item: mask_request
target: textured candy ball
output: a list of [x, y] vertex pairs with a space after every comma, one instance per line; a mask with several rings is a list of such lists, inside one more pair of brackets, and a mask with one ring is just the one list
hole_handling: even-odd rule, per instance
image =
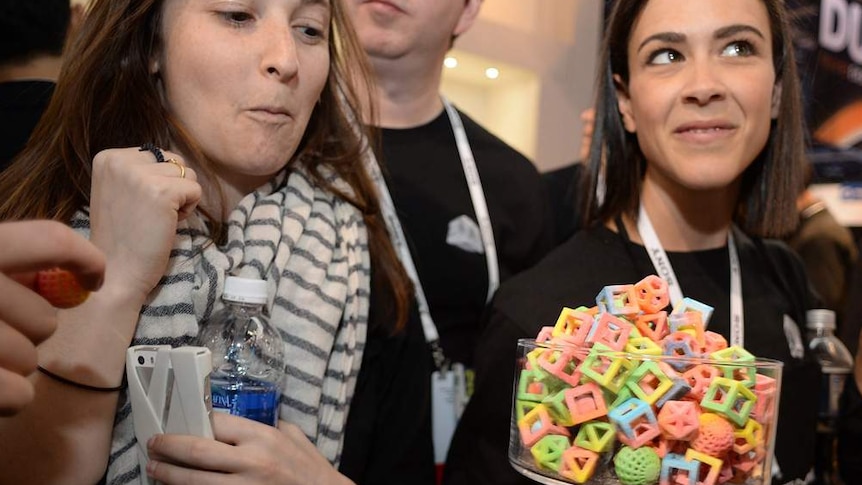
[[700, 416], [699, 421], [700, 424], [697, 437], [692, 442], [692, 447], [696, 450], [714, 457], [718, 457], [732, 448], [734, 441], [734, 429], [731, 423], [721, 416], [713, 413], [705, 413]]
[[58, 268], [39, 271], [36, 277], [35, 290], [53, 306], [59, 308], [69, 308], [77, 306], [87, 299], [89, 292], [81, 287], [74, 275], [69, 271]]
[[626, 446], [622, 446], [619, 450], [614, 458], [615, 469], [617, 477], [622, 485], [650, 485], [657, 482], [661, 471], [661, 460], [656, 452], [652, 447], [646, 446], [642, 446], [636, 449]]

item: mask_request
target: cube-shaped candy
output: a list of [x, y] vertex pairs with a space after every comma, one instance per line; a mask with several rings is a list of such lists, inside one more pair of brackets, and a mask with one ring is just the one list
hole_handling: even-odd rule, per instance
[[608, 413], [608, 418], [617, 428], [619, 440], [632, 448], [637, 448], [647, 443], [660, 435], [660, 431], [657, 420], [649, 404], [637, 398], [632, 398]]
[[560, 435], [546, 435], [531, 447], [530, 451], [536, 463], [542, 468], [556, 472], [559, 470], [563, 459], [563, 453], [569, 448], [570, 444], [567, 437]]
[[630, 337], [624, 348], [624, 351], [630, 353], [655, 356], [662, 355], [662, 350], [661, 346], [649, 337]]
[[728, 363], [727, 365], [716, 365], [722, 370], [724, 377], [741, 382], [746, 388], [753, 388], [756, 380], [756, 370], [753, 364], [755, 360], [754, 356], [743, 348], [739, 346], [732, 346], [709, 354], [711, 358]]
[[739, 426], [743, 426], [748, 419], [756, 399], [754, 393], [740, 382], [725, 378], [719, 377], [714, 379], [708, 388], [706, 393], [701, 401], [701, 407], [723, 415]]
[[637, 315], [641, 310], [636, 295], [634, 285], [613, 285], [605, 286], [596, 298], [596, 302], [599, 309], [600, 313], [609, 313], [613, 315], [620, 316]]
[[590, 350], [590, 352], [580, 367], [583, 376], [594, 381], [603, 387], [608, 389], [614, 393], [618, 393], [634, 369], [636, 364], [628, 358], [600, 343], [596, 343]]
[[696, 311], [688, 311], [679, 313], [672, 313], [668, 318], [668, 322], [670, 333], [679, 332], [683, 332], [688, 333], [694, 337], [700, 349], [705, 346], [705, 339], [704, 334], [705, 330], [704, 325], [701, 319], [701, 314]]
[[655, 361], [646, 360], [640, 363], [637, 368], [633, 371], [626, 384], [635, 396], [652, 405], [672, 387], [672, 382], [660, 368]]
[[579, 309], [572, 309], [565, 306], [560, 314], [552, 332], [552, 337], [557, 338], [574, 345], [584, 345], [587, 337], [591, 330], [594, 323], [594, 319], [592, 315]]
[[743, 428], [734, 430], [734, 438], [733, 451], [738, 454], [744, 454], [755, 449], [755, 448], [764, 446], [764, 428], [759, 422], [753, 419], [749, 419]]
[[677, 304], [675, 304], [671, 314], [681, 314], [692, 311], [700, 313], [704, 329], [707, 328], [713, 312], [713, 307], [689, 297], [685, 297], [682, 301]]
[[522, 419], [518, 421], [518, 425], [522, 441], [525, 446], [531, 447], [546, 435], [555, 434], [566, 436], [570, 436], [569, 431], [565, 428], [554, 424], [550, 416], [548, 409], [543, 404], [539, 404], [525, 415]]
[[685, 454], [685, 459], [700, 462], [698, 480], [698, 484], [707, 485], [716, 485], [719, 481], [719, 476], [723, 463], [721, 459], [699, 452], [693, 449], [688, 449]]
[[575, 445], [594, 452], [601, 453], [612, 449], [614, 442], [614, 431], [613, 427], [610, 423], [602, 421], [590, 421], [582, 425], [579, 429], [574, 442]]
[[662, 485], [697, 485], [699, 476], [700, 462], [695, 460], [688, 460], [682, 455], [674, 453], [668, 453], [662, 460], [662, 464], [659, 483]]
[[563, 461], [560, 467], [559, 473], [564, 477], [581, 484], [585, 483], [593, 476], [599, 460], [599, 454], [595, 452], [581, 448], [577, 446], [572, 446], [563, 453]]
[[631, 323], [609, 313], [601, 313], [596, 320], [593, 330], [587, 338], [587, 343], [600, 343], [605, 345], [609, 348], [618, 351], [622, 351], [628, 341], [629, 335], [634, 327]]
[[572, 425], [589, 421], [606, 415], [608, 411], [602, 391], [597, 384], [590, 382], [563, 391], [565, 396], [565, 402], [568, 408], [571, 419]]

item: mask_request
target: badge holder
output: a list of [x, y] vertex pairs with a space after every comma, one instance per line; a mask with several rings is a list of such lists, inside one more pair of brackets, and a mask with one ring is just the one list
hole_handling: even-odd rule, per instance
[[156, 483], [143, 474], [148, 460], [147, 442], [153, 435], [161, 433], [185, 434], [213, 438], [210, 375], [212, 364], [211, 352], [208, 348], [187, 346], [174, 349], [167, 345], [141, 345], [131, 347], [127, 350], [126, 371], [136, 439], [141, 476], [146, 484]]

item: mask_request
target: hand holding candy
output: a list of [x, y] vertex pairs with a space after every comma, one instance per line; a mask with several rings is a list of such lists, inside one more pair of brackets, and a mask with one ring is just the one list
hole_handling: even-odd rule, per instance
[[73, 292], [58, 279], [42, 278], [41, 289], [50, 292], [50, 298], [63, 297], [53, 300], [65, 305], [81, 302], [86, 290], [96, 290], [100, 287], [105, 267], [105, 260], [101, 252], [87, 240], [63, 224], [51, 221], [27, 221], [0, 224], [0, 286], [0, 415], [15, 414], [33, 399], [34, 391], [32, 383], [26, 377], [36, 369], [37, 359], [36, 344], [50, 337], [57, 325], [57, 309], [33, 290], [39, 278], [35, 271], [58, 266], [70, 271], [76, 288]]

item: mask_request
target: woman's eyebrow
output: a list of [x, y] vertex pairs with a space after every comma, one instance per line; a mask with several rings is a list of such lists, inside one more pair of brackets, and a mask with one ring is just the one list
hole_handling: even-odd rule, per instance
[[662, 32], [651, 35], [642, 41], [638, 47], [637, 52], [640, 52], [648, 43], [656, 41], [660, 42], [671, 43], [680, 43], [686, 40], [686, 35], [681, 33], [675, 32]]
[[766, 38], [760, 30], [750, 25], [744, 24], [734, 24], [719, 29], [714, 33], [714, 38], [719, 39], [723, 39], [737, 35], [737, 34], [745, 32], [754, 34], [762, 39]]

